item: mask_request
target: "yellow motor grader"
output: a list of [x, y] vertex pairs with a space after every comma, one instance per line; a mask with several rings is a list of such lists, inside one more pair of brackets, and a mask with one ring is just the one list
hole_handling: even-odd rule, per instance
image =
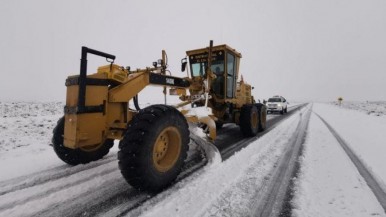
[[[260, 103], [256, 103], [251, 93], [252, 87], [239, 78], [239, 69], [241, 54], [234, 49], [226, 45], [214, 46], [212, 40], [209, 47], [187, 51], [187, 56], [181, 60], [182, 71], [187, 70], [188, 77], [183, 78], [167, 75], [167, 54], [162, 50], [162, 58], [149, 67], [134, 70], [114, 64], [115, 56], [82, 46], [81, 57], [80, 74], [68, 77], [66, 81], [67, 93], [64, 115], [58, 122], [53, 132], [52, 145], [58, 157], [69, 165], [84, 164], [101, 159], [108, 153], [115, 140], [120, 140], [118, 156], [120, 170], [127, 182], [137, 189], [156, 192], [166, 187], [172, 183], [180, 172], [187, 155], [190, 139], [189, 124], [202, 127], [209, 141], [214, 141], [216, 137], [216, 129], [221, 127], [225, 123], [234, 123], [239, 125], [242, 133], [246, 136], [254, 136], [260, 131], [265, 130], [266, 116], [266, 106]], [[168, 87], [171, 95], [179, 95], [180, 103], [173, 106], [162, 104], [151, 105], [145, 108], [141, 109], [138, 102], [138, 93], [149, 85], [164, 86], [164, 95]], [[87, 57], [88, 53], [103, 57], [111, 64], [99, 67], [96, 73], [87, 75]], [[131, 99], [135, 108], [129, 108]]]

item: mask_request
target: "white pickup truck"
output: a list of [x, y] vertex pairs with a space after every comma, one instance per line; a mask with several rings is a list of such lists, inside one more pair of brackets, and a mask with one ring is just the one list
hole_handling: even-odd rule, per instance
[[280, 114], [288, 113], [287, 112], [287, 107], [288, 103], [286, 99], [284, 97], [280, 96], [274, 96], [270, 98], [269, 98], [267, 102], [267, 113], [280, 112]]

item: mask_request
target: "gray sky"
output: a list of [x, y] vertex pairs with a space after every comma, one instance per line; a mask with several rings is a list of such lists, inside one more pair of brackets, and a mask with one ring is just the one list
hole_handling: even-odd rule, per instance
[[[242, 53], [241, 72], [244, 78], [255, 87], [253, 94], [261, 99], [278, 94], [285, 96], [290, 101], [306, 100], [311, 101], [331, 101], [340, 96], [348, 100], [386, 100], [386, 0], [326, 0], [320, 1], [298, 0], [284, 1], [236, 0], [199, 0], [191, 1], [177, 0], [159, 1], [142, 0], [88, 1], [70, 0], [63, 1], [41, 0], [2, 0], [0, 4], [0, 60], [1, 68], [0, 91], [0, 100], [46, 101], [57, 100], [65, 101], [65, 90], [64, 81], [68, 75], [79, 73], [80, 51], [82, 45], [117, 55], [116, 63], [134, 68], [150, 66], [152, 62], [160, 58], [162, 48], [168, 52], [170, 70], [174, 75], [183, 76], [180, 70], [180, 61], [185, 55], [186, 50], [208, 46], [210, 39], [214, 40], [215, 45], [226, 43]], [[95, 71], [97, 66], [106, 64], [104, 59], [89, 57], [89, 72]], [[162, 97], [153, 95], [154, 89], [150, 89], [141, 94], [148, 100]]]

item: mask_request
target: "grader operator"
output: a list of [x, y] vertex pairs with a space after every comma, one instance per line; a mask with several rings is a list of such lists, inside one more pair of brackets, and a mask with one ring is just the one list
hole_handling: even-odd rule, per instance
[[[187, 57], [182, 60], [182, 71], [186, 70], [188, 64], [188, 77], [182, 78], [166, 75], [167, 69], [167, 62], [166, 53], [162, 51], [162, 59], [153, 63], [153, 67], [134, 70], [113, 64], [116, 56], [82, 46], [80, 74], [68, 77], [66, 81], [67, 91], [66, 105], [64, 111], [64, 116], [59, 121], [53, 132], [52, 144], [56, 153], [60, 159], [71, 165], [83, 164], [103, 158], [114, 144], [114, 140], [120, 140], [118, 156], [120, 170], [127, 182], [137, 189], [156, 192], [161, 190], [171, 184], [180, 172], [187, 155], [190, 139], [188, 122], [194, 125], [203, 127], [209, 141], [214, 142], [216, 135], [216, 128], [220, 127], [225, 123], [234, 123], [239, 125], [242, 133], [246, 136], [254, 136], [260, 131], [265, 130], [266, 114], [266, 106], [256, 102], [251, 94], [252, 87], [242, 80], [238, 81], [241, 54], [227, 45], [213, 46], [212, 40], [209, 47], [187, 51]], [[148, 85], [158, 85], [164, 87], [164, 93], [168, 86], [172, 95], [179, 95], [182, 102], [173, 106], [161, 104], [149, 106], [141, 109], [138, 103], [138, 93]], [[92, 54], [104, 57], [109, 61], [109, 65], [99, 67], [96, 73], [87, 76], [87, 54]], [[129, 108], [129, 103], [132, 99], [136, 109]]]

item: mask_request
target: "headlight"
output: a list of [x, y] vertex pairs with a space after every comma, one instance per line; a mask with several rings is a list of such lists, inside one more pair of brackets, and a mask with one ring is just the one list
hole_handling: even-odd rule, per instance
[[283, 106], [281, 104], [277, 104], [278, 108], [279, 107]]

